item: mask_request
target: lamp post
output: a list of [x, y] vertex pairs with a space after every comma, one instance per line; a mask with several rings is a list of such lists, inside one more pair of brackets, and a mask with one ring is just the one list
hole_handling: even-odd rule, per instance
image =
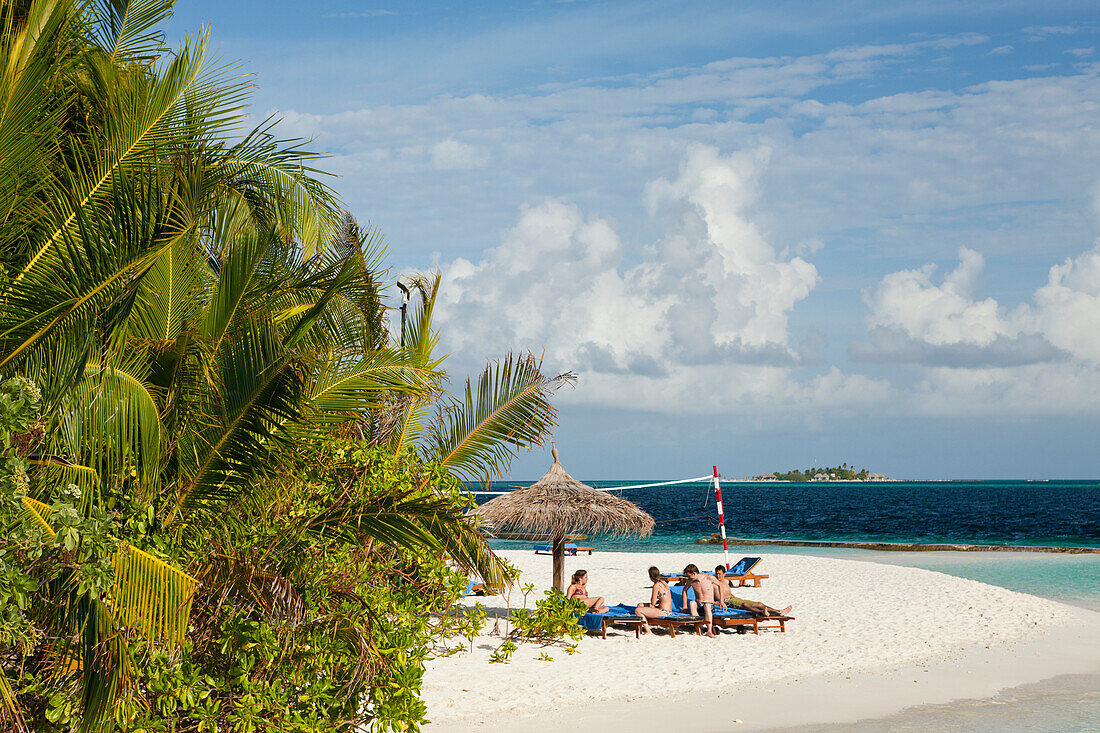
[[405, 333], [406, 313], [410, 292], [408, 287], [399, 280], [398, 279], [397, 284], [402, 293], [401, 318], [401, 347], [404, 348], [405, 344]]

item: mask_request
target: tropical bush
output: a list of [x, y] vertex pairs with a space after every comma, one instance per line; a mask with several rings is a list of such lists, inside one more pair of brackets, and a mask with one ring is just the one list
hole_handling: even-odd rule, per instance
[[419, 304], [400, 334], [390, 334], [381, 297], [388, 281], [380, 235], [344, 213], [314, 166], [318, 157], [293, 141], [278, 141], [271, 123], [243, 128], [248, 79], [235, 68], [211, 60], [201, 35], [170, 51], [157, 28], [172, 11], [172, 0], [0, 0], [0, 360], [0, 427], [4, 452], [0, 469], [0, 725], [20, 730], [351, 730], [356, 724], [413, 730], [425, 716], [417, 692], [425, 658], [473, 632], [481, 614], [456, 614], [452, 605], [469, 572], [500, 589], [513, 575], [464, 516], [469, 500], [457, 481], [499, 477], [518, 449], [542, 442], [555, 422], [550, 395], [571, 376], [546, 377], [531, 356], [510, 356], [491, 364], [456, 397], [449, 396], [432, 315], [440, 278], [417, 278]]
[[[537, 600], [534, 609], [527, 609], [528, 599], [536, 593], [533, 584], [526, 584], [521, 587], [523, 600], [522, 607], [512, 612], [509, 617], [510, 629], [505, 633], [502, 641], [490, 656], [490, 663], [508, 663], [521, 644], [528, 643], [537, 644], [542, 647], [559, 646], [569, 654], [576, 653], [578, 640], [584, 636], [584, 630], [577, 622], [579, 617], [585, 614], [587, 610], [583, 602], [576, 598], [568, 598], [558, 589], [552, 588], [544, 592], [543, 598]], [[538, 658], [543, 661], [553, 661], [553, 657], [545, 650]]]

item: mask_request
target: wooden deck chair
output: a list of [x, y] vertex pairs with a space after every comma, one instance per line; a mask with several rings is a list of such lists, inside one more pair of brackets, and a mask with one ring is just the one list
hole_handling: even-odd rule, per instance
[[760, 587], [762, 580], [769, 578], [769, 575], [752, 573], [752, 571], [762, 558], [756, 557], [744, 557], [729, 568], [725, 575], [725, 579], [731, 581], [735, 587], [745, 587], [751, 585], [753, 587]]

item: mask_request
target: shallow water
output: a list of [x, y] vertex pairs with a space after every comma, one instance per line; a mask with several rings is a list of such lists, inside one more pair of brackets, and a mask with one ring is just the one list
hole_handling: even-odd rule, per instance
[[950, 704], [918, 706], [884, 718], [841, 724], [801, 726], [790, 728], [774, 729], [775, 733], [924, 733], [931, 731], [966, 733], [1094, 733], [1100, 730], [1100, 675], [1067, 675], [1011, 689], [987, 699], [958, 701]]

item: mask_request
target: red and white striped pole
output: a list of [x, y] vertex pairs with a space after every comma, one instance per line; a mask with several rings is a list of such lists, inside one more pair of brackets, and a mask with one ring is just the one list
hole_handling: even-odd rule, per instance
[[723, 543], [723, 548], [726, 570], [730, 567], [723, 506], [719, 476], [716, 464], [713, 468], [713, 477], [718, 515], [721, 535]]

